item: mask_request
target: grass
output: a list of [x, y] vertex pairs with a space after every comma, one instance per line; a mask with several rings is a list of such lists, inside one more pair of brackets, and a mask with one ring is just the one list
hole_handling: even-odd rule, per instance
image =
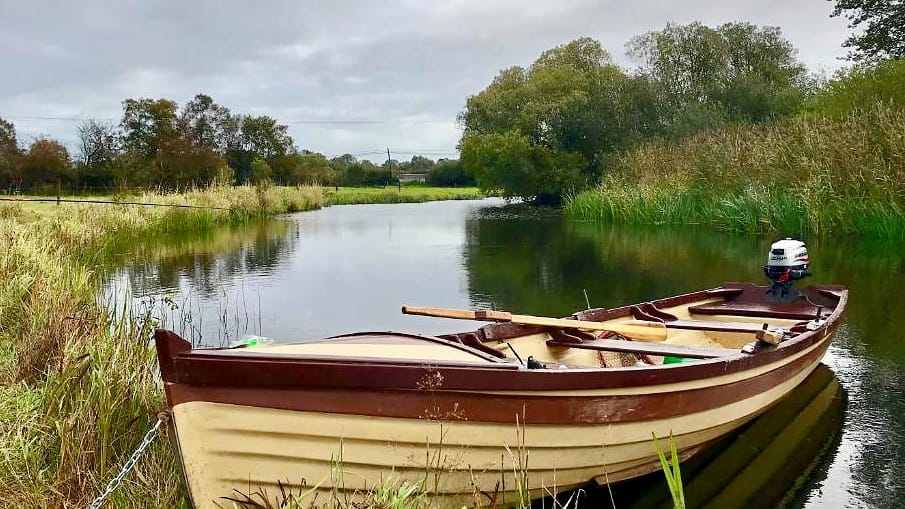
[[[0, 484], [4, 489], [4, 505], [38, 508], [86, 507], [121, 467], [165, 405], [154, 353], [148, 339], [158, 317], [129, 315], [125, 310], [111, 313], [99, 299], [101, 264], [131, 239], [157, 234], [188, 236], [202, 235], [216, 228], [276, 214], [320, 208], [326, 204], [419, 201], [481, 197], [476, 189], [403, 188], [404, 191], [375, 189], [328, 192], [315, 187], [214, 187], [177, 194], [145, 193], [120, 200], [162, 204], [203, 206], [211, 209], [29, 202], [0, 202], [0, 327]], [[157, 439], [112, 497], [108, 507], [184, 507], [185, 503], [174, 454], [168, 441]], [[403, 506], [414, 498], [407, 486], [386, 486], [374, 493], [390, 506]]]
[[384, 188], [377, 187], [371, 188], [351, 188], [347, 187], [333, 188], [324, 188], [324, 197], [326, 205], [364, 204], [369, 203], [413, 203], [444, 200], [464, 200], [479, 199], [485, 196], [479, 189], [474, 187], [452, 188], [437, 187], [407, 186], [397, 187], [392, 186]]
[[[321, 190], [321, 197], [308, 197], [320, 206], [359, 204], [417, 203], [446, 200], [470, 200], [483, 198], [487, 195], [475, 187], [463, 187], [389, 186], [387, 187], [336, 187], [308, 188]], [[62, 198], [93, 201], [114, 200], [140, 202], [194, 204], [218, 206], [230, 205], [236, 202], [244, 207], [241, 202], [254, 198], [249, 191], [257, 188], [249, 186], [232, 188], [240, 191], [229, 199], [204, 198], [208, 195], [199, 195], [195, 192], [168, 195], [152, 193], [116, 197], [108, 195], [100, 196], [63, 196]], [[308, 210], [309, 206], [298, 203], [291, 203], [293, 187], [272, 186], [267, 188], [267, 206], [284, 209], [289, 212]], [[24, 208], [40, 213], [54, 213], [58, 207], [73, 207], [78, 205], [64, 202], [58, 205], [54, 197], [31, 195], [18, 195], [14, 196], [0, 196], [0, 198], [27, 199], [40, 199], [49, 201], [33, 201], [20, 203]], [[291, 200], [282, 204], [281, 200]]]
[[[119, 205], [0, 203], [0, 239], [5, 249], [0, 252], [0, 481], [5, 505], [35, 508], [87, 507], [124, 463], [165, 405], [154, 352], [147, 338], [159, 320], [150, 314], [130, 315], [126, 309], [112, 313], [99, 299], [101, 265], [125, 239], [153, 234], [200, 235], [220, 226], [241, 223], [272, 214], [323, 207], [325, 195], [317, 188], [242, 187], [209, 189], [174, 195], [150, 193], [136, 197], [133, 201], [209, 206], [217, 209], [189, 209]], [[187, 507], [174, 452], [169, 440], [157, 439], [106, 504], [106, 508]], [[372, 507], [415, 508], [429, 506], [425, 493], [390, 477], [370, 494]], [[528, 453], [521, 447], [513, 456], [514, 476], [526, 484]], [[287, 499], [285, 507], [310, 506], [303, 492]], [[520, 506], [526, 507], [530, 497], [525, 489], [519, 489]], [[557, 506], [568, 507], [573, 499]]]
[[675, 509], [685, 509], [686, 505], [680, 467], [680, 462], [675, 439], [671, 434], [669, 437], [670, 459], [668, 460], [661, 446], [656, 434], [652, 434], [655, 446], [673, 503]]
[[[86, 507], [122, 465], [164, 405], [162, 388], [148, 336], [156, 322], [152, 316], [127, 316], [115, 319], [97, 298], [100, 290], [99, 265], [118, 239], [158, 232], [199, 232], [256, 217], [323, 206], [323, 197], [318, 188], [240, 188], [215, 188], [176, 195], [147, 194], [137, 198], [158, 203], [206, 205], [229, 210], [73, 204], [45, 205], [0, 203], [0, 240], [5, 248], [0, 254], [0, 478], [6, 505], [41, 508]], [[167, 442], [158, 439], [115, 494], [110, 507], [179, 507], [184, 505], [174, 455]]]
[[825, 235], [830, 234], [855, 234], [878, 237], [905, 237], [905, 110], [881, 104], [866, 110], [856, 110], [840, 120], [805, 116], [771, 125], [743, 125], [697, 135], [675, 144], [656, 142], [644, 144], [623, 155], [598, 188], [573, 196], [566, 205], [566, 212], [577, 219], [617, 223], [670, 224], [705, 224], [721, 230], [742, 232]]

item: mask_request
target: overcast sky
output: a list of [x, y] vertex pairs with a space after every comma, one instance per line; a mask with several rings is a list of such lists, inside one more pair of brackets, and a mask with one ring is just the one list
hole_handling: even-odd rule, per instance
[[715, 25], [735, 20], [780, 27], [809, 69], [830, 73], [843, 65], [841, 44], [848, 34], [845, 20], [829, 17], [833, 4], [825, 0], [704, 0], [689, 2], [641, 0], [564, 0], [543, 2], [527, 0], [367, 1], [271, 1], [229, 2], [211, 0], [70, 2], [0, 0], [0, 116], [15, 123], [21, 143], [43, 134], [61, 140], [74, 150], [78, 119], [119, 119], [123, 98], [164, 97], [183, 103], [197, 93], [206, 93], [235, 113], [268, 114], [289, 125], [297, 146], [335, 156], [346, 152], [379, 160], [388, 146], [396, 159], [409, 159], [414, 152], [434, 158], [453, 157], [460, 134], [455, 119], [467, 96], [481, 91], [503, 67], [530, 64], [542, 51], [581, 36], [597, 38], [622, 65], [631, 67], [623, 46], [632, 36], [663, 27], [669, 21]]

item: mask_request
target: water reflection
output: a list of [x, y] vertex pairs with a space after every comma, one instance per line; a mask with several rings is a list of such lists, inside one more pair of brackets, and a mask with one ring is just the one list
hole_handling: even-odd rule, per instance
[[[785, 398], [739, 431], [704, 450], [681, 466], [686, 505], [695, 508], [760, 508], [787, 505], [801, 489], [801, 476], [815, 467], [827, 462], [827, 453], [836, 447], [845, 409], [845, 393], [831, 370], [821, 364], [804, 382]], [[636, 509], [672, 508], [673, 504], [662, 473], [655, 473], [644, 477], [615, 484], [608, 489], [590, 490], [584, 507], [609, 507], [611, 493], [617, 508]], [[814, 478], [826, 479], [825, 471]]]
[[[113, 265], [110, 289], [114, 294], [128, 287], [137, 300], [173, 294], [179, 311], [161, 310], [173, 327], [207, 344], [219, 344], [250, 332], [287, 340], [326, 336], [359, 330], [395, 330], [433, 334], [468, 329], [471, 323], [400, 315], [401, 304], [453, 307], [489, 306], [531, 314], [564, 315], [585, 306], [584, 289], [592, 306], [610, 307], [716, 286], [727, 280], [763, 280], [761, 270], [771, 238], [725, 234], [702, 228], [654, 228], [612, 227], [567, 221], [554, 210], [502, 205], [500, 199], [491, 201], [333, 207], [196, 238], [154, 238], [130, 247]], [[849, 395], [841, 439], [827, 462], [818, 465], [795, 499], [787, 501], [794, 507], [898, 507], [905, 494], [905, 411], [905, 291], [905, 257], [901, 244], [843, 239], [805, 239], [811, 249], [813, 282], [844, 283], [851, 289], [848, 317], [825, 360]]]

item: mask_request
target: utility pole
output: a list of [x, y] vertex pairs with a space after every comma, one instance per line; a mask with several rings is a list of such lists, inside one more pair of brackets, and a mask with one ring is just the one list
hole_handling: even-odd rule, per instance
[[[391, 156], [389, 147], [387, 147], [387, 157], [388, 155], [387, 164], [387, 168], [390, 173], [391, 177], [393, 173], [391, 162]], [[402, 182], [397, 179], [397, 183], [398, 189], [401, 193], [401, 183]]]

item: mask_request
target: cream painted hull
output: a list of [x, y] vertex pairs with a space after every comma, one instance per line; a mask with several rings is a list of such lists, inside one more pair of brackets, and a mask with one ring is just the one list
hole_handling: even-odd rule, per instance
[[[500, 502], [512, 503], [585, 484], [593, 478], [609, 483], [660, 469], [651, 434], [663, 437], [673, 434], [683, 458], [748, 421], [787, 394], [815, 369], [817, 360], [774, 388], [721, 407], [665, 419], [592, 425], [535, 425], [514, 414], [510, 424], [377, 417], [284, 410], [198, 401], [179, 404], [173, 408], [174, 422], [192, 499], [199, 509], [232, 506], [224, 497], [236, 497], [238, 493], [280, 501], [279, 482], [286, 491], [326, 502], [328, 496], [356, 497], [389, 478], [418, 484], [447, 508], [489, 502], [487, 497], [473, 495], [478, 490], [491, 493], [498, 489]], [[531, 493], [519, 495], [518, 486], [526, 487]], [[649, 388], [668, 392], [672, 387]]]

